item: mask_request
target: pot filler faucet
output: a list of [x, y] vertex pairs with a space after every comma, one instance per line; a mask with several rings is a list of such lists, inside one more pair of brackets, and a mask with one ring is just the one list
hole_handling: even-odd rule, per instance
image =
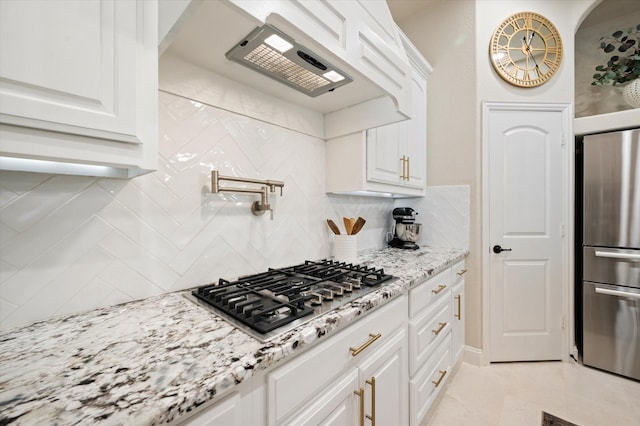
[[[259, 194], [261, 197], [260, 201], [256, 201], [252, 204], [251, 209], [252, 213], [257, 216], [264, 214], [267, 211], [269, 211], [271, 220], [273, 220], [273, 210], [268, 200], [268, 192], [275, 193], [276, 187], [280, 188], [281, 197], [283, 193], [284, 182], [272, 180], [263, 180], [229, 176], [221, 176], [217, 170], [212, 170], [211, 175], [211, 193], [218, 193], [226, 192], [237, 193]], [[262, 185], [261, 189], [225, 187], [220, 187], [220, 181], [229, 181]]]

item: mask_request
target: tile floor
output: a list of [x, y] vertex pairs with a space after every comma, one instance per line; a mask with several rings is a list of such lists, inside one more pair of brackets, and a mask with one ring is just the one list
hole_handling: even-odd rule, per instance
[[581, 426], [640, 426], [640, 383], [592, 369], [575, 363], [551, 362], [532, 362], [528, 363], [502, 363], [481, 367], [463, 363], [451, 382], [433, 417], [428, 421], [423, 422], [421, 426], [498, 426], [540, 426], [542, 410]]

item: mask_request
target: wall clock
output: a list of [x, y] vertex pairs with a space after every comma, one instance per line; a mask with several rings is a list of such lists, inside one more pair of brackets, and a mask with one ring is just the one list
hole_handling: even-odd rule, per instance
[[502, 22], [494, 32], [490, 45], [490, 59], [493, 66], [499, 76], [509, 83], [521, 87], [534, 87], [544, 84], [555, 74], [559, 67], [562, 59], [562, 41], [559, 33], [553, 24], [543, 16], [533, 12], [519, 12], [510, 16]]

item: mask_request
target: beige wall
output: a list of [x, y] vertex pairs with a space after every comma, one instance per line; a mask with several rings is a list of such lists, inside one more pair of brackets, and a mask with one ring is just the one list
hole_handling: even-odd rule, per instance
[[[580, 22], [600, 0], [576, 0], [568, 1], [546, 0], [531, 1], [519, 0], [448, 0], [437, 2], [398, 23], [435, 69], [429, 79], [428, 122], [428, 185], [448, 185], [469, 184], [471, 201], [469, 273], [467, 280], [466, 327], [467, 331], [466, 344], [477, 349], [483, 348], [482, 263], [482, 174], [481, 101], [530, 102], [553, 102], [574, 103], [574, 33]], [[504, 18], [517, 11], [531, 11], [539, 13], [550, 19], [560, 32], [565, 50], [563, 62], [556, 76], [542, 87], [522, 89], [507, 84], [496, 75], [489, 61], [488, 44], [494, 30]]]
[[475, 1], [441, 1], [398, 23], [403, 30], [434, 68], [428, 82], [428, 182], [429, 186], [450, 185], [470, 185], [470, 253], [467, 259], [468, 274], [466, 280], [466, 324], [467, 335], [466, 344], [477, 348], [481, 347], [481, 302], [480, 225], [480, 181], [478, 161], [480, 155], [479, 132], [476, 121], [475, 22]]

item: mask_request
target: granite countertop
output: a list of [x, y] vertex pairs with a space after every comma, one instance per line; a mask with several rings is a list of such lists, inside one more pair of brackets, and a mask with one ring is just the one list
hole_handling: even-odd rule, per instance
[[385, 272], [400, 278], [363, 297], [264, 343], [237, 329], [216, 315], [184, 297], [188, 291], [176, 292], [79, 314], [42, 321], [31, 325], [0, 332], [0, 424], [51, 424], [64, 425], [98, 423], [113, 425], [125, 424], [148, 425], [171, 422], [252, 375], [254, 369], [265, 369], [350, 323], [372, 309], [385, 303], [414, 285], [459, 261], [468, 253], [464, 250], [423, 248], [413, 251], [385, 248], [359, 253], [358, 263], [385, 268]]

